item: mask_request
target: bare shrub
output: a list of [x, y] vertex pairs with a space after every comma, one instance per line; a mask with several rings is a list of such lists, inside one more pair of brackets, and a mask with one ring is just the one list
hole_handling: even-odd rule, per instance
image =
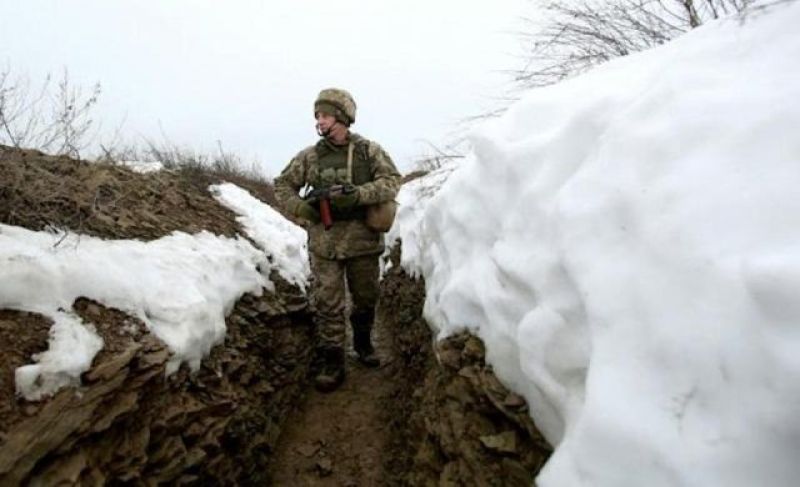
[[185, 178], [199, 187], [205, 187], [211, 183], [223, 181], [233, 183], [249, 191], [265, 203], [276, 206], [276, 202], [271, 181], [263, 171], [261, 164], [256, 160], [248, 162], [237, 154], [225, 149], [220, 141], [217, 142], [217, 152], [201, 152], [188, 147], [178, 145], [162, 134], [162, 140], [146, 139], [139, 143], [120, 144], [108, 147], [101, 146], [103, 154], [99, 161], [115, 164], [123, 163], [127, 161], [152, 162], [160, 163], [166, 170], [179, 173]]
[[204, 187], [213, 182], [229, 181], [247, 189], [269, 204], [275, 202], [270, 180], [263, 172], [258, 161], [247, 162], [235, 153], [228, 151], [217, 141], [217, 151], [206, 153], [175, 144], [162, 133], [162, 141], [144, 138], [140, 143], [121, 143], [122, 123], [117, 129], [110, 141], [99, 143], [92, 114], [101, 92], [99, 83], [88, 90], [73, 84], [66, 69], [56, 82], [49, 76], [38, 86], [25, 77], [13, 75], [9, 67], [0, 72], [0, 145], [9, 145], [18, 150], [31, 149], [58, 156], [67, 156], [79, 160], [84, 149], [91, 146], [93, 151], [99, 150], [99, 156], [91, 158], [96, 162], [114, 164], [128, 161], [159, 162], [165, 169], [178, 172], [193, 184]]
[[87, 93], [83, 87], [72, 84], [67, 69], [53, 87], [51, 77], [47, 76], [40, 86], [34, 86], [26, 76], [13, 76], [10, 68], [6, 67], [0, 74], [0, 143], [20, 148], [32, 148], [56, 155], [67, 155], [76, 158], [80, 157], [80, 152], [91, 144], [95, 135], [92, 131], [94, 123], [91, 113], [99, 98], [101, 92], [100, 85], [96, 83]]
[[426, 141], [429, 150], [416, 158], [414, 162], [415, 170], [427, 172], [433, 171], [440, 168], [449, 161], [456, 161], [464, 158], [464, 154], [466, 141], [460, 138], [458, 141], [447, 145], [443, 147], [439, 147], [431, 142]]
[[710, 20], [737, 13], [745, 14], [755, 0], [561, 0], [548, 2], [543, 8], [543, 16], [538, 19], [526, 19], [527, 27], [521, 35], [525, 46], [525, 66], [513, 72], [515, 83], [522, 88], [549, 85], [603, 62], [664, 43]]
[[143, 138], [141, 143], [131, 143], [108, 146], [101, 146], [102, 154], [98, 161], [115, 164], [127, 161], [158, 162], [167, 170], [186, 171], [196, 170], [213, 173], [220, 176], [231, 176], [248, 178], [260, 182], [268, 182], [269, 180], [262, 170], [259, 162], [255, 160], [248, 162], [236, 153], [226, 150], [220, 141], [217, 141], [218, 150], [214, 152], [203, 152], [184, 146], [180, 146], [164, 136], [162, 141], [148, 138]]
[[145, 155], [152, 160], [162, 163], [165, 168], [187, 171], [196, 170], [207, 171], [223, 178], [244, 178], [263, 183], [269, 182], [257, 161], [246, 162], [237, 154], [225, 150], [221, 142], [217, 141], [218, 148], [217, 152], [205, 153], [179, 146], [166, 139], [158, 144], [152, 140], [146, 140]]

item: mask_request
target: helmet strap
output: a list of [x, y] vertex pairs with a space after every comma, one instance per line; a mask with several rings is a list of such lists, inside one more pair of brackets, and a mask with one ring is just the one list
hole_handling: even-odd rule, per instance
[[347, 128], [347, 126], [343, 124], [337, 119], [328, 129], [323, 131], [321, 128], [319, 123], [317, 123], [315, 127], [316, 127], [317, 134], [321, 137], [330, 138], [331, 132], [334, 127], [338, 124], [341, 124]]

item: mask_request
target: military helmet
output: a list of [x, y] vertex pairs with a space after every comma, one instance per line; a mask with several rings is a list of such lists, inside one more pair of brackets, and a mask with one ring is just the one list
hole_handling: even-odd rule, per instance
[[337, 120], [348, 126], [355, 122], [356, 108], [356, 104], [351, 94], [346, 90], [335, 88], [329, 88], [321, 91], [314, 103], [314, 115], [321, 111], [335, 116]]

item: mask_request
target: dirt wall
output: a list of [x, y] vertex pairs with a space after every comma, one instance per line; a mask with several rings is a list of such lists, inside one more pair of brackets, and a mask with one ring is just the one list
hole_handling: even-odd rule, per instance
[[[85, 298], [77, 300], [72, 307], [86, 322], [94, 324], [105, 343], [79, 388], [67, 388], [42, 402], [26, 402], [14, 396], [14, 369], [31, 361], [31, 355], [46, 349], [50, 322], [43, 315], [0, 309], [0, 485], [98, 485], [111, 484], [150, 485], [163, 484], [232, 485], [263, 484], [267, 462], [288, 413], [305, 387], [313, 344], [313, 332], [305, 295], [273, 274], [277, 290], [262, 297], [244, 296], [228, 317], [225, 343], [215, 348], [196, 374], [183, 369], [168, 378], [164, 374], [169, 352], [138, 320]], [[202, 230], [230, 236], [239, 231], [232, 212], [218, 203], [207, 191], [208, 185], [220, 179], [202, 171], [164, 171], [142, 175], [118, 166], [93, 163], [0, 146], [0, 222], [38, 230], [51, 225], [104, 238], [156, 239], [175, 231], [196, 232]], [[249, 182], [253, 194], [271, 195], [271, 188]]]
[[[215, 347], [196, 375], [183, 370], [166, 379], [164, 369], [169, 354], [163, 345], [130, 317], [89, 300], [78, 300], [73, 307], [85, 320], [95, 325], [107, 344], [84, 379], [81, 388], [66, 388], [42, 403], [17, 403], [4, 411], [0, 449], [0, 485], [103, 485], [107, 483], [235, 485], [257, 484], [264, 478], [267, 462], [288, 412], [305, 385], [312, 341], [312, 331], [303, 296], [285, 284], [278, 293], [260, 298], [245, 296], [228, 318], [228, 334], [224, 345]], [[14, 372], [3, 367], [4, 377]]]
[[505, 387], [495, 376], [490, 365], [486, 363], [484, 346], [478, 337], [465, 333], [434, 343], [429, 327], [422, 316], [424, 300], [424, 281], [410, 278], [399, 266], [399, 251], [393, 254], [394, 264], [382, 282], [381, 312], [387, 328], [391, 328], [400, 359], [396, 366], [400, 371], [396, 386], [397, 409], [392, 412], [396, 450], [406, 454], [387, 459], [386, 468], [392, 483], [399, 485], [427, 486], [530, 486], [552, 451], [530, 418], [525, 400]]

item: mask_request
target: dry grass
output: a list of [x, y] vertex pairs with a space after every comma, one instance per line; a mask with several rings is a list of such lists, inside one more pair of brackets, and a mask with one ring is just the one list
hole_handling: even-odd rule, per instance
[[52, 227], [107, 238], [136, 238], [146, 240], [159, 238], [175, 231], [194, 233], [205, 230], [221, 235], [234, 236], [237, 232], [235, 215], [216, 201], [208, 190], [208, 185], [222, 181], [230, 181], [244, 187], [267, 202], [273, 198], [271, 185], [234, 174], [220, 174], [206, 168], [183, 167], [140, 175], [123, 166], [100, 162], [94, 163], [63, 157], [49, 156], [35, 150], [21, 150], [0, 146], [0, 222], [40, 230]]

